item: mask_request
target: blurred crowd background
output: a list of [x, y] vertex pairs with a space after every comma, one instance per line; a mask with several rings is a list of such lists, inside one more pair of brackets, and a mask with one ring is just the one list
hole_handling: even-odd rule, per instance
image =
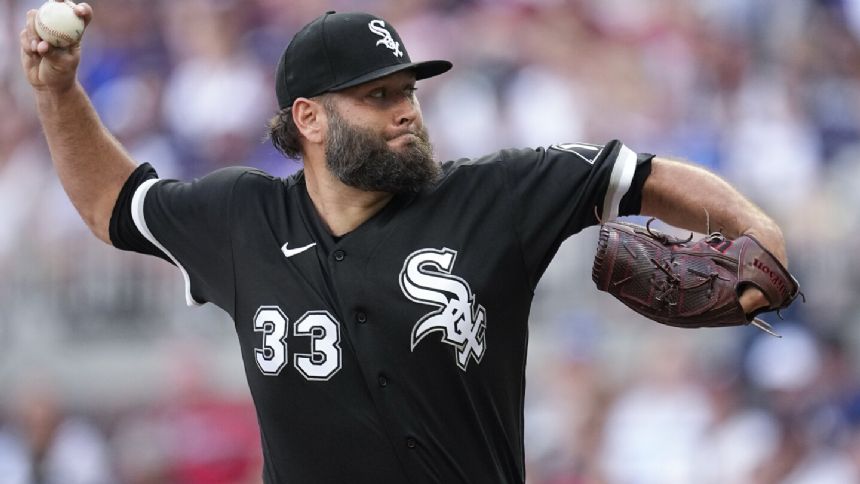
[[[786, 311], [784, 321], [767, 316], [784, 338], [775, 339], [752, 328], [689, 331], [662, 327], [640, 318], [594, 288], [589, 275], [597, 232], [590, 228], [566, 242], [538, 288], [532, 313], [525, 421], [529, 484], [860, 483], [860, 120], [860, 1], [856, 0], [163, 0], [92, 1], [97, 18], [86, 33], [80, 77], [105, 123], [139, 162], [150, 161], [164, 177], [192, 178], [226, 165], [250, 165], [284, 177], [302, 166], [279, 156], [263, 138], [266, 121], [276, 111], [272, 74], [281, 51], [298, 28], [326, 10], [369, 10], [384, 16], [398, 28], [413, 59], [450, 58], [456, 66], [448, 75], [419, 83], [418, 95], [440, 159], [476, 156], [505, 147], [620, 139], [633, 149], [691, 160], [722, 174], [771, 214], [785, 230], [791, 263], [808, 299]], [[231, 322], [216, 307], [186, 308], [180, 274], [164, 262], [107, 248], [88, 233], [58, 185], [20, 66], [17, 38], [26, 12], [40, 1], [1, 0], [0, 9], [0, 137], [0, 483], [259, 483], [260, 461], [256, 423]]]

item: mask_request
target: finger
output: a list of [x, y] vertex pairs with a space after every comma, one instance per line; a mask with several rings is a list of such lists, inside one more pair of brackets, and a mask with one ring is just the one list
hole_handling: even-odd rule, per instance
[[21, 47], [21, 57], [25, 70], [29, 71], [41, 61], [41, 58], [35, 48], [37, 41], [30, 39], [26, 29], [25, 29], [20, 32], [19, 38]]
[[37, 43], [36, 52], [40, 55], [44, 57], [50, 54], [52, 50], [58, 50], [54, 49], [52, 45], [46, 41], [42, 40]]
[[31, 43], [26, 29], [23, 29], [19, 34], [19, 40], [20, 46], [23, 51], [28, 54], [32, 53]]
[[35, 19], [37, 14], [37, 10], [29, 10], [26, 15], [26, 29], [30, 41], [31, 40], [38, 39], [38, 35], [35, 29]]
[[92, 20], [94, 15], [92, 7], [87, 3], [78, 3], [74, 8], [75, 13], [84, 20], [86, 27]]
[[29, 10], [26, 15], [26, 27], [22, 33], [25, 38], [28, 55], [38, 55], [37, 47], [41, 39], [35, 29], [35, 19], [37, 14], [37, 10]]
[[751, 314], [755, 311], [762, 308], [770, 307], [770, 304], [763, 292], [755, 287], [749, 287], [743, 291], [739, 298], [739, 302], [744, 310], [745, 314]]
[[37, 39], [32, 39], [26, 29], [25, 29], [20, 32], [19, 37], [20, 44], [22, 49], [26, 54], [31, 55], [36, 55], [36, 47], [38, 43]]

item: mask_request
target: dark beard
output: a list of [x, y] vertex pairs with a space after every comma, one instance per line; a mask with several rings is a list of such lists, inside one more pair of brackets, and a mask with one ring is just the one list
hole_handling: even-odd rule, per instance
[[441, 174], [441, 168], [433, 158], [433, 151], [427, 131], [422, 127], [419, 131], [414, 133], [418, 140], [405, 146], [403, 153], [391, 150], [382, 136], [358, 126], [351, 125], [338, 114], [335, 109], [326, 110], [329, 120], [329, 130], [325, 150], [327, 167], [343, 184], [367, 191], [377, 191], [391, 193], [415, 193], [435, 182]]

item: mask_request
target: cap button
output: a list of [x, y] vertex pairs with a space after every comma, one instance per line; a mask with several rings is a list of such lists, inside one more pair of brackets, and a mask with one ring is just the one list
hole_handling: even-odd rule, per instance
[[331, 11], [327, 11], [326, 14], [334, 14], [337, 12], [333, 10], [329, 10]]

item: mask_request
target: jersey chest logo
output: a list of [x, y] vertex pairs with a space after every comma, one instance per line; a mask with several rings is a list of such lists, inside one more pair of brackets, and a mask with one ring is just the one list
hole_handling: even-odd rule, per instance
[[409, 255], [405, 261], [399, 277], [400, 286], [406, 297], [413, 301], [439, 308], [421, 318], [414, 326], [411, 335], [411, 347], [412, 351], [425, 336], [432, 332], [442, 332], [442, 342], [455, 346], [457, 365], [466, 372], [471, 358], [479, 364], [486, 350], [485, 336], [486, 320], [485, 308], [475, 302], [475, 297], [468, 283], [461, 278], [452, 274], [452, 269], [458, 252], [444, 247], [443, 249], [421, 249]]

